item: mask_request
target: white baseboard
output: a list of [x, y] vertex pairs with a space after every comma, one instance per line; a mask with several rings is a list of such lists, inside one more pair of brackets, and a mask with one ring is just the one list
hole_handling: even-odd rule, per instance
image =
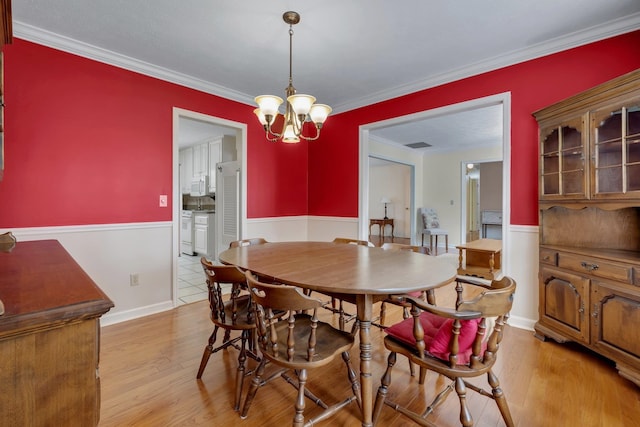
[[108, 313], [102, 316], [100, 320], [101, 327], [107, 326], [142, 317], [170, 310], [174, 308], [172, 301], [166, 301], [164, 302], [124, 311], [112, 313], [113, 314]]
[[508, 325], [521, 329], [532, 331], [534, 331], [534, 326], [536, 322], [535, 320], [518, 316], [510, 316], [508, 320]]

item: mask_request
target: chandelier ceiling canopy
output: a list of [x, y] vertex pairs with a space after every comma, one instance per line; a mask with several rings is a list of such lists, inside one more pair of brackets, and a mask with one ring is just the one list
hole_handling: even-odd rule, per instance
[[[254, 112], [265, 129], [265, 134], [267, 139], [274, 142], [281, 139], [284, 143], [298, 143], [300, 139], [309, 140], [314, 140], [318, 138], [323, 124], [332, 110], [327, 104], [315, 104], [316, 98], [310, 95], [297, 94], [292, 81], [292, 53], [293, 25], [300, 23], [300, 15], [293, 11], [288, 11], [283, 14], [283, 21], [289, 25], [289, 36], [290, 40], [289, 53], [289, 83], [286, 89], [286, 97], [285, 110], [281, 129], [277, 130], [273, 127], [280, 113], [279, 108], [283, 101], [281, 97], [270, 95], [259, 95], [254, 99], [258, 105]], [[315, 128], [315, 133], [311, 135], [306, 135], [302, 132], [312, 126], [304, 127], [305, 122], [312, 122]]]

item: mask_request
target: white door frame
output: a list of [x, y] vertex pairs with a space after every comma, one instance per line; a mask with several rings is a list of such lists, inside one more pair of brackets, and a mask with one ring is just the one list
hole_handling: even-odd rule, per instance
[[[511, 92], [502, 93], [442, 107], [397, 117], [381, 121], [364, 124], [359, 127], [359, 222], [358, 226], [360, 239], [367, 235], [368, 223], [368, 216], [369, 172], [368, 168], [369, 148], [369, 132], [378, 128], [410, 122], [464, 111], [494, 105], [501, 105], [503, 112], [502, 153], [503, 169], [502, 173], [503, 189], [502, 207], [503, 211], [502, 240], [502, 272], [506, 275], [510, 275], [510, 265], [508, 261], [510, 237], [508, 232], [510, 223], [510, 181], [511, 173], [510, 164], [511, 157], [510, 153], [511, 139]], [[460, 203], [467, 203], [462, 199]]]
[[241, 175], [240, 226], [240, 230], [246, 230], [247, 220], [246, 200], [247, 190], [246, 184], [247, 162], [247, 124], [204, 114], [176, 107], [173, 107], [173, 173], [172, 180], [173, 184], [172, 241], [172, 267], [173, 275], [172, 298], [174, 307], [178, 305], [178, 294], [177, 290], [178, 278], [178, 259], [180, 252], [180, 247], [179, 234], [181, 214], [181, 200], [182, 196], [179, 181], [179, 128], [180, 118], [188, 118], [210, 123], [214, 125], [224, 126], [236, 129], [236, 139], [241, 141], [240, 150], [238, 154], [238, 159], [241, 163]]

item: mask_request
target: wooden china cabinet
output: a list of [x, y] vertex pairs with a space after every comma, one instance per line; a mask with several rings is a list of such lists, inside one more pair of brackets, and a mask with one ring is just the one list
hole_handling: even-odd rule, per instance
[[539, 125], [540, 160], [539, 165], [539, 213], [540, 217], [539, 264], [539, 320], [535, 326], [536, 336], [541, 339], [551, 338], [559, 342], [574, 341], [614, 361], [620, 375], [640, 385], [640, 70], [636, 70], [534, 113]]

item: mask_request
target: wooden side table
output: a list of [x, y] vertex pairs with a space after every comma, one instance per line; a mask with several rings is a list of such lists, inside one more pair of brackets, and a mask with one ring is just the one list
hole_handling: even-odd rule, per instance
[[[478, 239], [455, 247], [459, 249], [459, 265], [457, 271], [459, 275], [473, 276], [491, 280], [499, 276], [501, 268], [501, 250], [502, 244], [501, 240], [489, 239]], [[466, 252], [466, 259], [463, 266], [463, 258]]]
[[371, 227], [374, 225], [379, 225], [379, 234], [380, 234], [383, 239], [384, 237], [384, 232], [386, 224], [391, 226], [391, 236], [393, 239], [394, 235], [394, 219], [390, 218], [386, 219], [370, 219], [369, 232], [370, 236], [371, 234]]

